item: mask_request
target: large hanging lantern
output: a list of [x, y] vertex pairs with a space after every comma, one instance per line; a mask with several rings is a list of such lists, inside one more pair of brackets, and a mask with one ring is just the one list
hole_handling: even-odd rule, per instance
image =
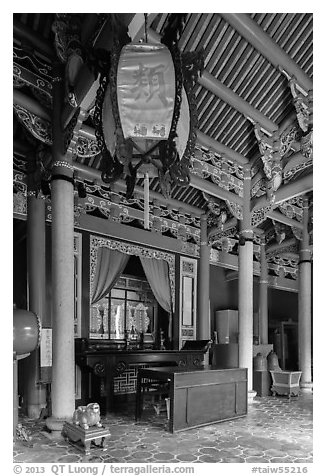
[[180, 25], [181, 14], [171, 14], [171, 24], [167, 34], [163, 35], [162, 43], [148, 43], [146, 27], [145, 41], [140, 43], [130, 43], [115, 41], [106, 62], [102, 62], [100, 85], [97, 95], [94, 116], [96, 137], [102, 152], [102, 180], [108, 184], [122, 178], [126, 179], [127, 189], [126, 197], [131, 198], [137, 177], [146, 177], [147, 183], [150, 176], [158, 176], [163, 194], [168, 198], [172, 184], [186, 187], [189, 183], [189, 164], [196, 140], [197, 117], [193, 89], [199, 73], [203, 66], [202, 54], [196, 52], [181, 54], [177, 46], [176, 37], [179, 32], [172, 24], [177, 19]]
[[157, 140], [168, 140], [170, 132], [174, 109], [175, 97], [175, 71], [171, 53], [165, 45], [144, 43], [140, 44], [131, 43], [122, 48], [118, 64], [117, 79], [117, 94], [120, 119], [124, 138], [131, 138], [141, 143], [146, 149], [146, 140], [150, 139]]

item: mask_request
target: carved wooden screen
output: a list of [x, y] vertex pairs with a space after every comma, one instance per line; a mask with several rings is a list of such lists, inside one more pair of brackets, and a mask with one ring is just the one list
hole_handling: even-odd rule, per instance
[[[98, 250], [101, 247], [107, 247], [130, 255], [134, 255], [140, 257], [160, 259], [167, 261], [169, 268], [169, 273], [173, 310], [175, 307], [175, 256], [172, 254], [138, 245], [97, 236], [91, 234], [90, 239], [90, 303], [93, 292], [93, 284], [95, 273]], [[90, 306], [90, 329], [94, 330], [94, 324], [96, 320], [101, 327], [103, 309], [101, 307], [101, 303], [97, 303], [93, 306]], [[92, 332], [89, 336], [91, 338], [108, 338], [108, 329], [102, 329], [104, 330], [103, 334], [96, 329], [96, 332]]]

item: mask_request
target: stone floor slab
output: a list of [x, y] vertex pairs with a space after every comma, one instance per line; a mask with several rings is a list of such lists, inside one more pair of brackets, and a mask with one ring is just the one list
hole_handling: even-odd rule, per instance
[[132, 412], [112, 414], [102, 419], [104, 425], [110, 429], [111, 435], [107, 440], [108, 451], [91, 454], [87, 459], [82, 453], [63, 440], [53, 440], [47, 431], [44, 421], [36, 421], [20, 416], [20, 420], [31, 437], [30, 443], [19, 440], [15, 441], [13, 451], [13, 462], [18, 463], [54, 463], [91, 461], [96, 462], [123, 463], [146, 463], [150, 462], [165, 463], [194, 463], [288, 463], [292, 462], [303, 463], [312, 463], [312, 433], [312, 395], [307, 394], [291, 400], [275, 397], [256, 398], [254, 404], [250, 406], [246, 417], [173, 434], [168, 433], [166, 415], [157, 415], [153, 412], [144, 412], [141, 422], [135, 422]]

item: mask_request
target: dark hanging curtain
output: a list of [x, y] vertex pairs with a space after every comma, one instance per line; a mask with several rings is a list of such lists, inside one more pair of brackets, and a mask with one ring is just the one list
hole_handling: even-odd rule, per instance
[[106, 247], [100, 247], [98, 250], [96, 267], [93, 285], [92, 305], [99, 301], [109, 293], [123, 272], [129, 259], [129, 255]]

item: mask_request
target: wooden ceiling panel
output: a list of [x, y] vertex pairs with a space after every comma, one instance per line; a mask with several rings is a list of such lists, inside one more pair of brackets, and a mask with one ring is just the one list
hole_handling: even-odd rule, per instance
[[[267, 55], [263, 55], [218, 13], [189, 13], [178, 45], [182, 51], [204, 50], [204, 69], [225, 87], [247, 104], [261, 113], [278, 125], [290, 114], [294, 112], [293, 100], [287, 77], [274, 65]], [[236, 101], [229, 104], [198, 83], [194, 88], [198, 113], [198, 127], [199, 131], [249, 160], [257, 156], [258, 146], [252, 123], [244, 112], [239, 112]], [[313, 74], [313, 15], [306, 13], [251, 13], [247, 15], [268, 35], [311, 79]], [[55, 14], [14, 14], [14, 18], [37, 34], [40, 40], [52, 47], [54, 39], [52, 28]], [[191, 205], [206, 209], [207, 205], [201, 190], [192, 187], [184, 188], [172, 186], [172, 198]], [[157, 34], [162, 34], [170, 14], [162, 13], [155, 16], [150, 26]], [[101, 154], [87, 159], [79, 156], [76, 160], [82, 164], [99, 170], [101, 165]], [[161, 193], [159, 178], [150, 179], [150, 189], [154, 192]], [[294, 179], [305, 175], [307, 171], [298, 172]], [[21, 126], [15, 128], [17, 139], [21, 130]], [[137, 179], [137, 185], [143, 187], [143, 179]], [[25, 92], [31, 88], [27, 87], [20, 91]]]

